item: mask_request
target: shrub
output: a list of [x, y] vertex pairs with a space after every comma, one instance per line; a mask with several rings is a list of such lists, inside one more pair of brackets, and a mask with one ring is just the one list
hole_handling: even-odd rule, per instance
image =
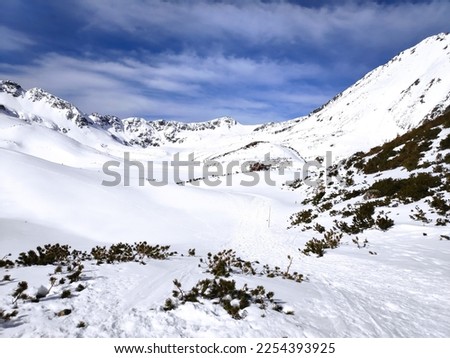
[[76, 282], [80, 280], [80, 278], [82, 271], [84, 268], [85, 267], [81, 264], [79, 264], [74, 272], [69, 275], [67, 275], [67, 279], [69, 279], [70, 283]]
[[17, 287], [12, 294], [13, 298], [13, 304], [15, 303], [20, 299], [24, 300], [29, 299], [29, 297], [25, 292], [28, 288], [28, 284], [26, 281], [22, 281], [20, 282], [19, 282]]
[[369, 242], [368, 241], [366, 237], [362, 243], [362, 245], [359, 241], [359, 239], [356, 235], [356, 237], [352, 239], [352, 242], [357, 245], [358, 249], [365, 248]]
[[317, 223], [313, 226], [313, 228], [314, 230], [321, 234], [325, 232], [325, 227]]
[[298, 225], [302, 223], [308, 224], [312, 222], [318, 216], [317, 214], [313, 214], [313, 210], [311, 209], [306, 209], [308, 210], [303, 210], [295, 214], [290, 217], [292, 227], [293, 226]]
[[144, 241], [132, 245], [125, 243], [119, 243], [111, 245], [109, 248], [96, 246], [91, 250], [91, 254], [98, 264], [106, 263], [110, 264], [116, 262], [124, 262], [137, 261], [143, 263], [144, 258], [163, 260], [176, 254], [176, 252], [169, 252], [170, 246], [159, 246], [161, 245], [152, 246]]
[[303, 275], [296, 272], [290, 273], [290, 268], [293, 260], [292, 256], [288, 255], [289, 264], [288, 265], [286, 270], [285, 271], [281, 271], [280, 267], [275, 266], [275, 268], [271, 269], [269, 265], [264, 265], [263, 268], [263, 274], [270, 278], [280, 277], [300, 283], [304, 280], [304, 276]]
[[391, 219], [387, 217], [387, 215], [383, 213], [380, 213], [377, 217], [375, 223], [382, 231], [385, 231], [394, 226], [394, 220]]
[[431, 201], [429, 201], [430, 206], [435, 209], [440, 215], [446, 215], [450, 210], [450, 206], [445, 199], [443, 199], [442, 195], [436, 195], [432, 197]]
[[[431, 148], [432, 142], [439, 134], [442, 129], [437, 126], [445, 120], [442, 117], [437, 120], [425, 124], [397, 138], [378, 147], [373, 148], [368, 152], [366, 156], [373, 156], [366, 163], [362, 165], [365, 174], [371, 174], [396, 168], [403, 167], [410, 171], [417, 169], [419, 160], [423, 157], [423, 153]], [[395, 149], [401, 145], [401, 149]]]
[[297, 179], [294, 180], [288, 183], [287, 186], [291, 187], [292, 189], [296, 189], [302, 186], [303, 185], [303, 181], [302, 180], [297, 178]]
[[323, 212], [330, 210], [333, 206], [332, 202], [330, 201], [329, 201], [325, 203], [320, 206], [320, 211]]
[[313, 205], [317, 206], [325, 195], [325, 191], [319, 191], [312, 197], [311, 202]]
[[62, 299], [69, 298], [73, 295], [72, 294], [71, 291], [69, 289], [67, 290], [63, 290], [62, 295], [61, 293], [61, 297]]
[[440, 150], [450, 149], [450, 134], [448, 134], [446, 138], [442, 139], [440, 142], [439, 147]]
[[116, 261], [119, 262], [126, 262], [133, 261], [134, 259], [134, 254], [131, 245], [124, 243], [119, 242], [119, 243], [111, 245], [108, 252], [107, 263], [112, 263]]
[[417, 201], [431, 194], [430, 188], [438, 187], [441, 183], [440, 178], [427, 173], [420, 173], [416, 175], [413, 175], [406, 179], [395, 179], [389, 178], [378, 181], [373, 184], [370, 189], [373, 190], [378, 190], [382, 196], [396, 196], [401, 199], [406, 200], [411, 199], [409, 200]]
[[19, 254], [19, 257], [16, 262], [20, 265], [26, 266], [39, 265], [45, 265], [68, 262], [71, 254], [68, 245], [53, 244], [48, 244], [43, 247], [38, 246], [36, 249], [37, 253], [33, 250], [28, 251], [28, 253], [23, 252]]
[[375, 182], [370, 188], [371, 191], [376, 191], [381, 194], [379, 195], [382, 196], [393, 196], [399, 191], [402, 186], [402, 184], [401, 180], [389, 178], [387, 178]]
[[360, 232], [366, 229], [370, 228], [374, 225], [374, 221], [373, 216], [375, 208], [375, 203], [369, 202], [360, 205], [355, 211], [355, 214], [353, 218], [353, 225], [358, 232]]
[[171, 298], [167, 298], [163, 307], [164, 312], [165, 311], [168, 311], [176, 309], [177, 306]]
[[240, 319], [244, 318], [242, 310], [253, 304], [257, 305], [261, 309], [265, 309], [270, 305], [278, 309], [279, 305], [274, 302], [274, 292], [267, 292], [263, 286], [258, 286], [254, 289], [249, 289], [246, 284], [241, 289], [236, 288], [235, 280], [217, 279], [206, 279], [198, 281], [197, 284], [188, 291], [183, 290], [178, 280], [174, 280], [175, 288], [172, 295], [175, 300], [168, 298], [162, 308], [166, 311], [175, 309], [180, 304], [184, 304], [188, 302], [198, 302], [201, 300], [209, 300], [220, 305], [233, 319]]
[[0, 258], [0, 268], [10, 268], [14, 267], [14, 262], [6, 258], [11, 256], [11, 254], [7, 254], [9, 255], [5, 255], [1, 260]]
[[229, 277], [231, 273], [235, 271], [244, 274], [248, 274], [255, 275], [256, 271], [252, 265], [252, 263], [248, 261], [245, 261], [237, 257], [235, 251], [230, 249], [228, 250], [224, 250], [214, 255], [210, 253], [207, 254], [207, 262], [208, 270], [206, 271], [217, 277]]
[[419, 221], [425, 223], [430, 223], [432, 219], [428, 219], [426, 216], [424, 211], [418, 206], [415, 207], [416, 211], [416, 212], [410, 215], [410, 218], [416, 221]]
[[56, 316], [61, 317], [69, 315], [73, 312], [72, 311], [71, 309], [64, 309], [62, 310], [57, 313], [56, 312]]
[[315, 238], [310, 240], [305, 244], [305, 248], [302, 250], [299, 249], [299, 251], [308, 256], [312, 253], [317, 255], [317, 257], [322, 257], [324, 254], [326, 249], [334, 249], [338, 247], [342, 238], [342, 233], [338, 234], [331, 230], [324, 234], [324, 238], [319, 240]]
[[337, 228], [342, 232], [348, 234], [357, 234], [359, 231], [353, 225], [349, 225], [347, 222], [343, 221], [339, 221], [335, 220], [334, 222]]
[[350, 191], [344, 190], [343, 193], [342, 197], [344, 201], [346, 201], [359, 196], [362, 195], [363, 191], [362, 190], [358, 190]]
[[18, 311], [17, 310], [13, 310], [12, 312], [7, 313], [2, 309], [0, 309], [0, 320], [6, 321], [10, 321], [11, 319], [12, 318], [17, 316], [18, 315]]
[[440, 178], [432, 175], [428, 173], [420, 173], [407, 179], [404, 179], [403, 184], [404, 184], [397, 194], [400, 199], [405, 199], [410, 198], [414, 201], [417, 201], [431, 194], [430, 188], [438, 187], [441, 183]]
[[436, 224], [434, 225], [439, 226], [446, 226], [450, 221], [447, 219], [441, 218], [437, 218], [436, 220]]
[[449, 164], [450, 164], [450, 153], [447, 153], [444, 158], [444, 163]]
[[[134, 249], [138, 255], [141, 259], [145, 257], [147, 258], [159, 260], [164, 260], [171, 256], [175, 255], [177, 252], [169, 252], [170, 247], [169, 245], [163, 246], [158, 245], [152, 246], [148, 244], [144, 241], [145, 242], [139, 242], [134, 245]], [[195, 248], [194, 253], [195, 255]]]

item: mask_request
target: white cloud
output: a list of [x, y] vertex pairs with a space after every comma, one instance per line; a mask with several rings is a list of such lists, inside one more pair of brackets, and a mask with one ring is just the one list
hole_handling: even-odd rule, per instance
[[[288, 119], [280, 103], [300, 106], [296, 115], [302, 114], [303, 107], [316, 106], [317, 97], [310, 97], [311, 103], [306, 103], [305, 97], [300, 101], [293, 95], [295, 91], [300, 97], [300, 91], [291, 89], [303, 81], [322, 73], [323, 69], [316, 65], [271, 61], [267, 59], [257, 60], [246, 58], [229, 57], [219, 54], [207, 57], [202, 57], [192, 54], [145, 56], [138, 60], [129, 58], [116, 58], [112, 61], [95, 59], [87, 55], [83, 58], [73, 58], [53, 53], [43, 56], [26, 65], [0, 65], [0, 77], [15, 80], [27, 88], [38, 86], [71, 101], [85, 111], [115, 114], [123, 117], [138, 115], [184, 120], [205, 120], [224, 115], [230, 115], [247, 122], [255, 120], [262, 121]], [[274, 91], [272, 96], [267, 96], [266, 91]]]
[[0, 25], [0, 51], [14, 51], [21, 50], [25, 48], [34, 44], [34, 43], [29, 37], [22, 33], [8, 28]]
[[366, 46], [375, 45], [379, 46], [389, 38], [389, 43], [403, 39], [406, 34], [420, 34], [437, 29], [449, 30], [450, 3], [446, 1], [434, 1], [419, 3], [402, 2], [390, 4], [382, 4], [374, 2], [348, 1], [339, 3], [333, 2], [321, 7], [312, 8], [304, 7], [283, 1], [270, 2], [254, 1], [227, 2], [209, 1], [181, 2], [177, 1], [147, 0], [136, 2], [125, 2], [118, 0], [82, 0], [79, 4], [83, 12], [87, 11], [93, 15], [88, 26], [110, 31], [120, 30], [153, 41], [154, 37], [174, 36], [194, 41], [193, 39], [229, 39], [244, 40], [256, 43], [269, 43], [275, 41], [286, 43], [315, 43], [320, 42], [323, 46], [329, 39], [332, 43], [337, 38]]

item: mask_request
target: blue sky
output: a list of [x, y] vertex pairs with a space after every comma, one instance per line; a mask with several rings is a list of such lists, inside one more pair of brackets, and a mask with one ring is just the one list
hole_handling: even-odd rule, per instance
[[292, 1], [177, 1], [141, 0], [137, 1], [101, 0], [7, 0], [2, 2], [0, 16], [0, 78], [15, 80], [26, 88], [39, 87], [70, 101], [87, 113], [96, 112], [124, 117], [141, 116], [150, 119], [160, 118], [185, 121], [201, 121], [228, 115], [243, 123], [258, 123], [290, 119], [306, 114], [352, 84], [369, 71], [387, 61], [401, 51], [434, 34], [450, 31], [450, 1], [322, 1], [318, 0]]

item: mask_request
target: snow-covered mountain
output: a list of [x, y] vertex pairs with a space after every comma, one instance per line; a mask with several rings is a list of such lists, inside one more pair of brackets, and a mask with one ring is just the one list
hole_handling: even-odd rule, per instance
[[353, 85], [307, 116], [287, 122], [260, 126], [257, 130], [276, 135], [284, 142], [289, 143], [306, 157], [322, 154], [326, 150], [331, 150], [339, 157], [347, 156], [359, 150], [365, 150], [391, 139], [398, 134], [402, 134], [429, 119], [435, 118], [450, 108], [450, 79], [447, 75], [450, 71], [450, 34], [443, 33], [426, 39], [417, 45], [400, 53], [387, 63], [370, 72]]
[[86, 114], [72, 104], [40, 89], [23, 90], [19, 85], [9, 81], [2, 81], [0, 87], [0, 106], [2, 114], [47, 127], [61, 132], [83, 144], [94, 145], [85, 140], [79, 133], [94, 132], [107, 146], [112, 141], [125, 145], [145, 148], [150, 147], [178, 146], [181, 151], [185, 148], [210, 148], [209, 157], [218, 157], [233, 150], [236, 155], [249, 143], [268, 143], [290, 149], [304, 158], [313, 158], [331, 149], [335, 157], [342, 158], [360, 150], [365, 150], [391, 139], [424, 122], [445, 112], [450, 107], [450, 79], [447, 75], [450, 71], [450, 34], [440, 34], [426, 39], [417, 45], [400, 53], [387, 63], [373, 70], [353, 85], [307, 116], [294, 119], [290, 121], [252, 126], [239, 125], [234, 119], [226, 117], [202, 123], [185, 123], [161, 120], [149, 121], [142, 118], [129, 118], [121, 119], [112, 115]]

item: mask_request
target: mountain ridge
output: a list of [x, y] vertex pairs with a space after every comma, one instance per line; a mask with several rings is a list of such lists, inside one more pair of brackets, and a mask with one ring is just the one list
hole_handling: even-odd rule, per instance
[[[242, 125], [230, 117], [221, 117], [210, 121], [194, 123], [160, 120], [148, 120], [138, 117], [120, 118], [114, 115], [86, 114], [73, 104], [36, 87], [26, 91], [19, 84], [6, 80], [0, 82], [0, 110], [4, 114], [51, 128], [73, 137], [73, 132], [81, 130], [102, 131], [101, 137], [109, 136], [111, 140], [121, 145], [144, 148], [151, 147], [177, 146], [186, 147], [189, 143], [193, 148], [200, 143], [214, 143], [209, 157], [221, 156], [224, 151], [213, 147], [230, 146], [237, 150], [255, 141], [272, 143], [291, 148], [305, 158], [313, 158], [332, 150], [337, 159], [348, 156], [359, 150], [366, 150], [382, 143], [448, 111], [450, 107], [450, 80], [446, 75], [450, 70], [450, 34], [442, 33], [426, 39], [414, 46], [401, 52], [385, 64], [372, 70], [354, 84], [308, 115], [283, 122], [276, 122], [259, 125]], [[221, 146], [223, 135], [235, 136], [235, 142], [227, 142]], [[77, 140], [83, 141], [82, 137], [78, 135]], [[72, 122], [75, 126], [68, 125], [68, 121]]]

